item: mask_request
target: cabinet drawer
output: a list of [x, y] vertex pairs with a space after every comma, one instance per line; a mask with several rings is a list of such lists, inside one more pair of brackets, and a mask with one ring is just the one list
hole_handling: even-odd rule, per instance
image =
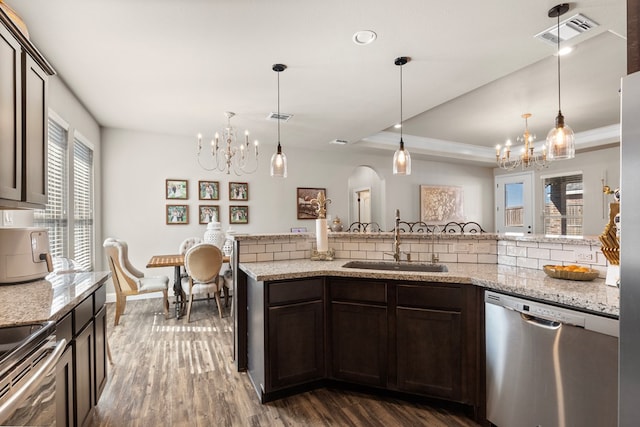
[[322, 299], [323, 293], [322, 279], [315, 279], [311, 280], [302, 280], [282, 282], [276, 282], [268, 283], [268, 301], [269, 305], [298, 302], [312, 300]]
[[106, 285], [102, 285], [94, 294], [94, 314], [97, 314], [105, 304], [106, 302]]
[[57, 322], [56, 327], [56, 337], [58, 341], [63, 338], [66, 339], [68, 346], [71, 342], [73, 337], [73, 326], [72, 317], [73, 319], [72, 313], [68, 313], [67, 315]]
[[74, 336], [77, 336], [84, 326], [92, 319], [93, 315], [93, 300], [92, 296], [89, 296], [79, 304], [78, 304], [74, 310]]
[[387, 285], [383, 282], [357, 281], [336, 280], [331, 282], [331, 300], [350, 301], [369, 303], [381, 303], [386, 304], [387, 300]]
[[461, 287], [455, 287], [439, 285], [418, 284], [414, 285], [397, 285], [397, 306], [437, 309], [451, 309], [460, 310], [463, 304], [463, 293]]

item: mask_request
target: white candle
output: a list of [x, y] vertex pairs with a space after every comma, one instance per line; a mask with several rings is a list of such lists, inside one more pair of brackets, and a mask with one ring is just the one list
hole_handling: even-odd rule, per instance
[[317, 248], [316, 248], [318, 252], [326, 252], [328, 249], [328, 236], [327, 221], [326, 217], [321, 219], [316, 219], [316, 244]]

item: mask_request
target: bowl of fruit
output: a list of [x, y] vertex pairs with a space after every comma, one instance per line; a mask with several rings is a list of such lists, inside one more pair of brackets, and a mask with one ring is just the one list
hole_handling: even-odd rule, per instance
[[589, 281], [593, 280], [599, 276], [599, 271], [587, 267], [575, 265], [568, 265], [564, 266], [560, 265], [545, 265], [543, 268], [544, 272], [549, 276], [555, 278], [570, 280], [585, 281]]

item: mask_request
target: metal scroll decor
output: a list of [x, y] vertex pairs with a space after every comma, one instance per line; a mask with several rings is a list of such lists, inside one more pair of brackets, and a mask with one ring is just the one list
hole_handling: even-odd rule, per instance
[[[400, 221], [399, 226], [400, 232], [419, 233], [439, 233], [443, 234], [447, 233], [456, 234], [479, 234], [487, 232], [476, 222], [449, 222], [443, 225], [432, 224], [428, 224], [422, 221], [412, 222]], [[369, 223], [353, 222], [346, 231], [349, 232], [382, 232], [379, 225], [375, 222]], [[390, 232], [396, 231], [393, 228]]]

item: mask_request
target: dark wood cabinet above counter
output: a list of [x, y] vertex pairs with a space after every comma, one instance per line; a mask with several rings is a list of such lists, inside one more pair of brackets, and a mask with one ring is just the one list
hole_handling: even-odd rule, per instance
[[47, 202], [47, 173], [48, 107], [47, 99], [48, 77], [54, 75], [55, 71], [46, 60], [6, 14], [0, 8], [0, 208], [42, 208]]

